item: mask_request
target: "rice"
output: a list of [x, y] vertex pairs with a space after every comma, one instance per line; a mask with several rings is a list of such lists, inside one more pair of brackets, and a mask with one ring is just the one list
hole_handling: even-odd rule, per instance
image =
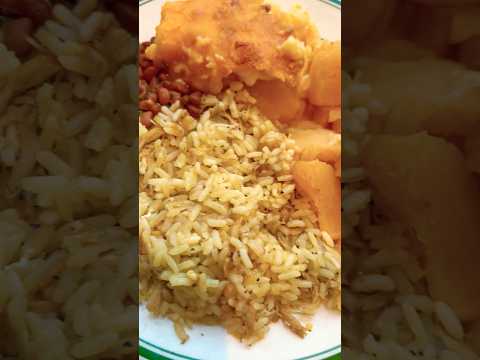
[[369, 135], [367, 131], [370, 116], [382, 115], [387, 109], [372, 97], [369, 85], [360, 82], [354, 68], [344, 73], [342, 83], [343, 110], [342, 177], [342, 225], [344, 238], [342, 249], [343, 262], [342, 283], [343, 304], [342, 311], [342, 353], [346, 359], [479, 359], [478, 355], [464, 342], [464, 326], [450, 307], [441, 301], [434, 301], [428, 291], [422, 263], [423, 248], [417, 240], [411, 237], [404, 227], [393, 219], [386, 220], [371, 200], [371, 191], [367, 178], [367, 174], [360, 161], [362, 145]]
[[434, 307], [435, 314], [442, 325], [447, 332], [452, 336], [458, 340], [462, 340], [464, 336], [463, 326], [458, 318], [449, 305], [441, 302], [435, 302]]
[[188, 340], [186, 329], [194, 323], [221, 324], [229, 332], [247, 344], [253, 344], [265, 336], [271, 323], [279, 319], [300, 337], [306, 336], [311, 327], [296, 319], [297, 314], [311, 315], [321, 304], [338, 311], [340, 307], [340, 254], [330, 235], [318, 228], [317, 217], [309, 202], [298, 194], [290, 172], [295, 153], [293, 141], [257, 110], [252, 104], [238, 99], [252, 99], [241, 86], [234, 86], [217, 97], [209, 95], [202, 98], [202, 112], [197, 120], [176, 104], [162, 109], [152, 120], [153, 126], [148, 130], [140, 124], [139, 186], [140, 216], [140, 296], [151, 313], [172, 319], [177, 334], [182, 341]]
[[2, 61], [0, 65], [0, 176], [2, 183], [0, 196], [0, 356], [24, 359], [95, 359], [136, 357], [138, 337], [137, 202], [136, 160], [137, 154], [137, 128], [134, 120], [137, 110], [137, 84], [131, 80], [136, 78], [136, 39], [118, 25], [112, 14], [99, 7], [96, 1], [81, 1], [72, 9], [60, 4], [53, 6], [53, 17], [35, 32], [31, 40], [35, 48], [29, 60], [21, 62], [1, 45]]

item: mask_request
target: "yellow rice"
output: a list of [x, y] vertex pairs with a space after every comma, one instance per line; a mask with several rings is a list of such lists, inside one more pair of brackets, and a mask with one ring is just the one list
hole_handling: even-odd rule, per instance
[[265, 337], [271, 323], [280, 320], [299, 336], [304, 337], [312, 326], [301, 322], [295, 314], [312, 315], [321, 304], [333, 309], [340, 310], [340, 254], [329, 235], [319, 230], [316, 216], [308, 201], [297, 193], [290, 171], [295, 155], [294, 143], [254, 107], [254, 101], [238, 84], [217, 97], [208, 95], [203, 98], [204, 109], [199, 121], [193, 118], [177, 103], [164, 110], [154, 118], [154, 126], [148, 130], [140, 125], [139, 183], [140, 249], [140, 297], [153, 314], [171, 319], [181, 340], [188, 340], [186, 329], [194, 323], [221, 324], [227, 331], [249, 345]]

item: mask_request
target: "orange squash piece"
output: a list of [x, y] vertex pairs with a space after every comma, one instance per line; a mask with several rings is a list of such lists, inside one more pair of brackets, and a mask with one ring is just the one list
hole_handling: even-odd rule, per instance
[[292, 173], [298, 190], [305, 196], [311, 200], [317, 212], [319, 225], [320, 229], [328, 232], [333, 239], [339, 241], [341, 237], [341, 205], [340, 182], [336, 176], [334, 168], [330, 164], [316, 160], [311, 161], [298, 161], [294, 164]]
[[338, 119], [338, 120], [333, 123], [332, 124], [332, 130], [337, 133], [341, 134], [341, 118]]
[[341, 112], [339, 106], [326, 106], [324, 107], [312, 106], [310, 115], [312, 120], [317, 123], [324, 127], [328, 127], [330, 123], [332, 123], [340, 119], [340, 114]]
[[298, 95], [295, 90], [291, 88], [284, 83], [278, 80], [274, 80], [272, 81], [258, 81], [250, 89], [250, 93], [257, 101], [257, 105], [264, 115], [273, 120], [284, 122], [289, 122], [294, 120], [301, 116], [305, 107], [305, 103]]
[[323, 41], [319, 47], [315, 49], [312, 64], [310, 70], [310, 74], [311, 82], [308, 93], [308, 98], [311, 103], [318, 106], [339, 106], [341, 103], [341, 53], [340, 42], [333, 42]]
[[303, 129], [299, 128], [291, 128], [289, 131], [298, 148], [298, 152], [300, 160], [313, 160], [317, 159], [325, 162], [332, 163], [336, 162], [340, 158], [341, 152], [341, 136], [338, 134], [328, 129], [318, 128]]
[[336, 176], [339, 178], [341, 178], [341, 168], [342, 170], [341, 163], [341, 156], [335, 163], [334, 165], [335, 171]]
[[321, 125], [308, 119], [309, 118], [305, 118], [295, 122], [291, 125], [298, 129], [312, 129], [323, 128]]

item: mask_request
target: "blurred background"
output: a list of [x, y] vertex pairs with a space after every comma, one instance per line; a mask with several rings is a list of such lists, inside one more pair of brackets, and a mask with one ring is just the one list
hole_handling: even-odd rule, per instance
[[478, 359], [480, 334], [480, 286], [476, 278], [480, 245], [480, 134], [480, 2], [475, 0], [466, 1], [430, 0], [373, 0], [360, 2], [344, 0], [342, 5], [342, 231], [344, 235], [342, 247], [342, 333], [343, 355], [346, 359]]
[[138, 152], [137, 111], [138, 88], [137, 65], [138, 3], [134, 1], [102, 1], [92, 0], [70, 1], [24, 0], [13, 1], [1, 0], [0, 5], [0, 317], [0, 359], [114, 359], [137, 358], [138, 330], [138, 247], [137, 156]]

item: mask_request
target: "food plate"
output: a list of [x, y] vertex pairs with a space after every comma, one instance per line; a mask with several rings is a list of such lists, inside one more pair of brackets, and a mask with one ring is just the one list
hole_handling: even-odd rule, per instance
[[[313, 330], [303, 341], [279, 323], [273, 325], [265, 339], [248, 348], [219, 327], [195, 325], [189, 332], [190, 340], [182, 345], [174, 332], [171, 321], [152, 317], [142, 305], [139, 314], [139, 353], [141, 359], [158, 360], [175, 360], [179, 359], [188, 360], [275, 359], [275, 360], [340, 359], [341, 320], [339, 314], [321, 308], [312, 320]], [[302, 0], [272, 0], [286, 8], [296, 3], [300, 4], [308, 11], [313, 22], [318, 25], [321, 37], [333, 40], [339, 40], [341, 35], [341, 24], [340, 1]], [[140, 2], [140, 25], [139, 32], [141, 41], [149, 40], [154, 34], [154, 30], [160, 19], [160, 11], [165, 0], [145, 0]]]

